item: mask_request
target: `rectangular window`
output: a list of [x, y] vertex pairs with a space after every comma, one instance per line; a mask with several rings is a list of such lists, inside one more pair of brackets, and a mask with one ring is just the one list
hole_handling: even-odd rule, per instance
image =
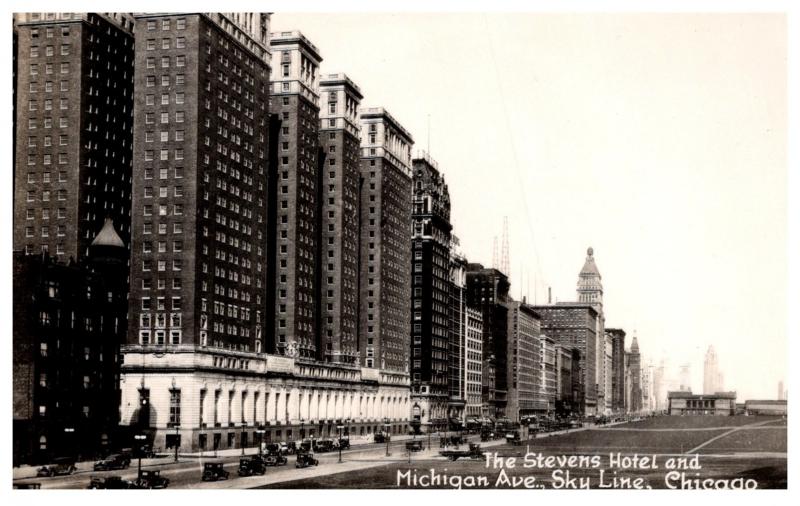
[[181, 392], [179, 389], [171, 389], [170, 392], [169, 424], [170, 427], [175, 427], [180, 426]]

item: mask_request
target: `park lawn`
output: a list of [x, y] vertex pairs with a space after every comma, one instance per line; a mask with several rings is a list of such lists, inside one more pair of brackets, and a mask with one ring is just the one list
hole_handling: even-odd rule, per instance
[[646, 453], [650, 452], [665, 453], [683, 453], [718, 435], [725, 433], [726, 429], [685, 432], [680, 430], [651, 432], [647, 431], [613, 431], [597, 429], [539, 438], [530, 441], [531, 452], [543, 449], [550, 451], [575, 452], [582, 452], [591, 453], [613, 451]]
[[699, 453], [754, 452], [787, 452], [787, 434], [786, 427], [778, 427], [766, 429], [743, 429], [732, 433], [713, 442], [699, 450]]
[[667, 429], [671, 428], [678, 429], [719, 427], [731, 427], [745, 425], [767, 421], [773, 421], [778, 422], [782, 420], [782, 417], [776, 416], [746, 416], [742, 415], [728, 416], [699, 416], [660, 416], [651, 418], [647, 418], [640, 421], [618, 425], [613, 427], [626, 428], [659, 429]]

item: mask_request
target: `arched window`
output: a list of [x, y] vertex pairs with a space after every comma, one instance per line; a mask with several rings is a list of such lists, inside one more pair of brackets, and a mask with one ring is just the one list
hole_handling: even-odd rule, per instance
[[39, 449], [42, 450], [46, 450], [47, 448], [47, 438], [45, 435], [41, 435], [39, 439]]

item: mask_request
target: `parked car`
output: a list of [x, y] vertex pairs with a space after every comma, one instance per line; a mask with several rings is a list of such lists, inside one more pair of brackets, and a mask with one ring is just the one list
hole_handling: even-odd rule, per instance
[[259, 456], [254, 456], [252, 457], [240, 458], [239, 465], [237, 472], [239, 476], [251, 476], [256, 474], [263, 475], [266, 471], [266, 462]]
[[292, 455], [297, 453], [297, 446], [295, 441], [290, 441], [288, 442], [284, 442], [280, 443], [281, 445], [282, 451], [284, 455], [292, 454]]
[[37, 477], [47, 477], [69, 475], [76, 471], [74, 460], [65, 458], [55, 459], [52, 464], [51, 464], [40, 467], [37, 471]]
[[228, 480], [230, 473], [224, 469], [223, 463], [219, 462], [210, 462], [204, 464], [204, 469], [201, 477], [202, 481], [209, 481]]
[[520, 432], [515, 430], [515, 431], [508, 432], [506, 435], [506, 442], [511, 444], [515, 446], [518, 446], [522, 444], [520, 433]]
[[330, 439], [321, 439], [316, 441], [315, 440], [315, 445], [314, 451], [322, 453], [329, 452], [334, 450], [334, 441]]
[[406, 450], [411, 452], [415, 452], [422, 451], [423, 447], [423, 441], [421, 440], [414, 440], [410, 441], [407, 441], [405, 444]]
[[17, 483], [13, 484], [13, 489], [39, 489], [41, 488], [41, 484], [37, 482], [33, 482], [29, 483]]
[[136, 488], [135, 482], [123, 479], [121, 476], [115, 475], [109, 476], [91, 476], [87, 489], [129, 489]]
[[374, 435], [374, 442], [377, 443], [384, 443], [390, 440], [391, 440], [391, 436], [388, 434], [384, 432], [376, 432]]
[[283, 451], [279, 443], [266, 443], [263, 448], [263, 454], [266, 455], [283, 454]]
[[311, 466], [316, 466], [320, 463], [311, 453], [307, 452], [302, 452], [297, 454], [297, 457], [295, 467], [298, 468], [305, 468]]
[[349, 438], [345, 437], [341, 437], [343, 438], [339, 438], [335, 445], [337, 449], [347, 450], [351, 447]]
[[280, 453], [275, 453], [273, 454], [269, 454], [264, 457], [264, 462], [266, 466], [281, 466], [286, 465], [288, 461], [286, 457]]
[[93, 467], [94, 471], [118, 470], [127, 468], [131, 462], [130, 455], [122, 454], [113, 454], [95, 463]]
[[168, 478], [161, 476], [160, 470], [142, 470], [139, 477], [134, 483], [136, 487], [142, 489], [163, 489], [168, 487], [170, 481]]

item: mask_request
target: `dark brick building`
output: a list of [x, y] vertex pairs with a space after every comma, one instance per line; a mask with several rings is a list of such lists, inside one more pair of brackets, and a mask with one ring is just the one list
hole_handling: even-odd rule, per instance
[[134, 248], [132, 253], [129, 344], [179, 349], [185, 345], [258, 352], [263, 346], [263, 327], [265, 276], [268, 109], [268, 50], [221, 14], [137, 15], [136, 49], [133, 208]]
[[361, 150], [360, 243], [360, 298], [359, 348], [362, 366], [409, 373], [411, 303], [410, 243], [412, 182], [411, 177], [411, 151], [413, 139], [410, 133], [383, 108], [365, 108], [360, 110], [362, 131]]
[[507, 379], [508, 309], [504, 304], [512, 300], [509, 295], [510, 283], [506, 275], [497, 269], [486, 268], [476, 262], [467, 265], [467, 304], [481, 311], [483, 320], [483, 358], [482, 383], [483, 415], [494, 417], [504, 415], [507, 398]]
[[614, 412], [624, 412], [625, 408], [625, 339], [626, 333], [623, 329], [605, 328], [606, 334], [610, 336], [612, 341], [612, 408]]
[[449, 321], [448, 314], [450, 287], [450, 247], [452, 226], [450, 222], [450, 200], [447, 185], [434, 160], [424, 153], [413, 160], [412, 231], [412, 258], [410, 266], [412, 273], [412, 310], [411, 377], [412, 401], [419, 405], [426, 414], [425, 418], [443, 420], [447, 418], [449, 390], [448, 386], [449, 340]]
[[16, 15], [17, 50], [16, 119], [14, 212], [14, 250], [32, 254], [47, 252], [60, 261], [86, 257], [91, 241], [102, 227], [106, 217], [111, 217], [125, 245], [130, 243], [130, 225], [134, 48], [130, 19], [94, 13], [30, 13]]
[[596, 332], [598, 312], [595, 308], [587, 304], [575, 303], [560, 303], [556, 305], [542, 306], [534, 306], [535, 311], [541, 316], [541, 329], [544, 334], [553, 339], [557, 344], [576, 349], [580, 352], [579, 366], [581, 391], [579, 393], [579, 400], [580, 409], [583, 414], [595, 414], [597, 403], [595, 376]]
[[91, 458], [125, 445], [128, 441], [118, 437], [119, 408], [120, 346], [124, 341], [127, 324], [127, 249], [109, 221], [91, 243], [89, 255], [77, 262], [61, 263], [48, 255], [27, 255], [15, 251], [13, 262], [13, 465], [51, 461], [53, 457]]
[[320, 83], [322, 104], [320, 115], [319, 141], [325, 160], [321, 168], [320, 181], [321, 204], [322, 296], [319, 305], [321, 326], [320, 331], [323, 342], [323, 356], [326, 361], [353, 364], [358, 364], [359, 288], [358, 284], [359, 262], [360, 124], [358, 118], [358, 108], [362, 97], [359, 87], [343, 73], [323, 75]]
[[322, 59], [316, 47], [299, 31], [290, 31], [271, 34], [272, 63], [274, 71], [271, 82], [270, 112], [277, 115], [281, 122], [277, 151], [278, 189], [277, 206], [277, 256], [276, 279], [275, 328], [270, 330], [276, 340], [266, 348], [269, 353], [307, 358], [322, 358], [323, 352], [319, 333], [320, 267], [320, 218], [319, 81], [319, 65]]

